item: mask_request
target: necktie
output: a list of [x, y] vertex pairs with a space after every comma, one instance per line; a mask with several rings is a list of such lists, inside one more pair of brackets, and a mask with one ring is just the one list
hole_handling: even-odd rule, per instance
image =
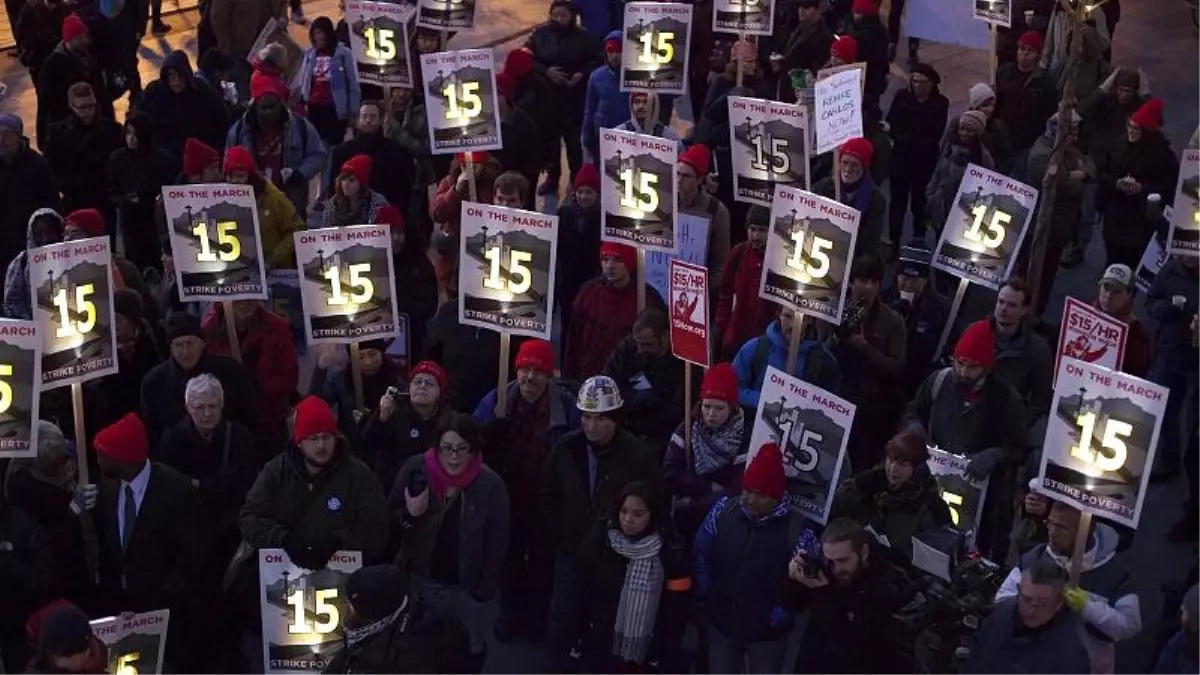
[[127, 547], [131, 538], [137, 516], [137, 507], [134, 492], [130, 485], [126, 484], [124, 488], [124, 493], [123, 518], [124, 526], [121, 535], [122, 550], [124, 551]]

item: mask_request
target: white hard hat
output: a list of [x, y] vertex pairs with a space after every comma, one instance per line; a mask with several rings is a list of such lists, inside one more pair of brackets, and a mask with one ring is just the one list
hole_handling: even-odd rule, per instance
[[612, 378], [598, 374], [586, 380], [580, 388], [577, 399], [577, 407], [581, 412], [597, 414], [611, 412], [620, 409], [623, 405], [623, 400], [618, 386]]

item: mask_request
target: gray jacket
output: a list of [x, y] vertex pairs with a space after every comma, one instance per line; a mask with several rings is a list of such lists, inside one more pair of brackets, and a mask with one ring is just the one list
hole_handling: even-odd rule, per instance
[[1027, 320], [1023, 322], [1011, 339], [1001, 339], [993, 316], [988, 318], [992, 331], [996, 338], [996, 358], [992, 374], [1012, 387], [1025, 403], [1029, 424], [1033, 424], [1048, 414], [1053, 396], [1054, 356], [1045, 339], [1035, 333]]

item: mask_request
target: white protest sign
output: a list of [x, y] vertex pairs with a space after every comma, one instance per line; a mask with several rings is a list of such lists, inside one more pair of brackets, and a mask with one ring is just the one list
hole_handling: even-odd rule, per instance
[[710, 220], [706, 217], [680, 213], [676, 220], [676, 238], [680, 247], [675, 253], [658, 250], [647, 251], [645, 257], [645, 279], [648, 286], [656, 290], [661, 298], [669, 298], [669, 267], [671, 259], [676, 259], [706, 268], [708, 236]]
[[36, 322], [0, 319], [0, 459], [37, 457], [38, 453], [38, 442], [37, 425], [42, 384], [42, 339]]
[[259, 553], [260, 599], [262, 615], [264, 662], [264, 674], [320, 672], [326, 668], [332, 658], [343, 646], [343, 622], [349, 608], [344, 585], [352, 573], [362, 567], [362, 554], [358, 551], [339, 551], [334, 554], [326, 568], [319, 570], [305, 570], [293, 564], [282, 549], [261, 549]]
[[1126, 340], [1129, 328], [1127, 324], [1073, 298], [1067, 296], [1056, 351], [1056, 372], [1064, 356], [1113, 369], [1119, 371], [1123, 363]]
[[410, 27], [413, 16], [412, 6], [368, 0], [345, 0], [345, 19], [350, 33], [350, 45], [356, 64], [359, 82], [379, 85], [412, 88], [413, 82], [410, 43]]
[[963, 532], [969, 534], [968, 539], [972, 546], [980, 527], [984, 504], [990, 477], [979, 480], [967, 478], [965, 472], [970, 460], [964, 456], [951, 453], [935, 447], [930, 447], [927, 464], [938, 486], [939, 493], [949, 509], [953, 526]]
[[1141, 292], [1148, 292], [1158, 274], [1169, 258], [1165, 243], [1160, 235], [1156, 234], [1150, 238], [1139, 262], [1138, 268], [1135, 273], [1135, 285]]
[[116, 616], [91, 621], [92, 633], [106, 645], [108, 652], [108, 672], [118, 675], [134, 675], [150, 673], [161, 673], [167, 638], [170, 614], [168, 609], [135, 614], [128, 618]]
[[345, 343], [397, 337], [396, 304], [391, 233], [385, 225], [359, 225], [294, 232], [294, 242], [300, 281], [300, 293], [305, 319], [305, 333], [308, 344]]
[[776, 0], [714, 0], [712, 32], [753, 35], [772, 35], [774, 27], [774, 9]]
[[835, 149], [850, 139], [863, 136], [862, 105], [863, 69], [851, 68], [837, 73], [816, 82], [814, 86], [815, 122], [817, 154], [822, 154]]
[[620, 91], [643, 91], [665, 94], [680, 95], [686, 93], [692, 14], [691, 4], [656, 2], [630, 2], [624, 5], [623, 40], [620, 80]]
[[418, 26], [438, 30], [449, 30], [469, 32], [474, 29], [477, 0], [418, 0], [417, 18], [416, 22]]
[[676, 166], [678, 147], [674, 140], [611, 129], [602, 129], [600, 135], [601, 198], [603, 223], [601, 239], [630, 245], [638, 248], [674, 251], [678, 248], [675, 236], [675, 215], [677, 211]]
[[1170, 225], [1167, 249], [1170, 254], [1200, 256], [1200, 149], [1185, 149], [1182, 155], [1172, 214], [1169, 219]]
[[1011, 27], [1013, 6], [1013, 0], [973, 0], [973, 14], [974, 18], [996, 26]]
[[163, 186], [162, 193], [169, 238], [180, 299], [184, 301], [203, 300], [217, 301], [251, 299], [267, 299], [268, 295], [259, 230], [257, 203], [253, 187], [249, 185], [221, 184]]
[[424, 94], [432, 154], [453, 154], [465, 151], [499, 150], [503, 147], [493, 54], [490, 49], [471, 49], [451, 52], [438, 52], [421, 56], [421, 66], [425, 90]]
[[734, 198], [739, 201], [770, 207], [776, 186], [807, 188], [810, 181], [808, 151], [808, 112], [804, 106], [787, 104], [758, 99], [728, 96], [728, 105], [731, 154], [734, 177]]

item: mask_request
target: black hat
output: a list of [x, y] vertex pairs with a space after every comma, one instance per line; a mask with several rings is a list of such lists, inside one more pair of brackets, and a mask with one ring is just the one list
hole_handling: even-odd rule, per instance
[[369, 340], [359, 343], [359, 350], [368, 349], [375, 350], [385, 354], [390, 343], [386, 340], [382, 339], [372, 339], [374, 340]]
[[756, 204], [750, 207], [747, 213], [746, 222], [747, 226], [758, 226], [769, 227], [770, 223], [770, 209], [764, 206]]
[[140, 295], [134, 290], [127, 288], [115, 289], [113, 293], [114, 305], [114, 312], [136, 323], [141, 320], [143, 305]]
[[798, 0], [797, 6], [801, 8], [811, 8], [816, 7], [820, 5], [820, 0]]
[[87, 614], [73, 604], [68, 604], [56, 608], [46, 615], [42, 623], [38, 644], [39, 652], [49, 656], [68, 656], [82, 653], [91, 647], [93, 635]]
[[178, 337], [192, 336], [197, 337], [202, 340], [206, 339], [201, 329], [201, 325], [199, 319], [193, 315], [185, 311], [173, 311], [167, 319], [165, 331], [168, 344]]
[[898, 274], [914, 277], [922, 277], [928, 275], [932, 255], [928, 249], [918, 247], [906, 246], [901, 248], [899, 255], [899, 263], [897, 269]]
[[351, 574], [346, 583], [347, 596], [357, 615], [365, 621], [373, 622], [388, 617], [398, 610], [408, 594], [408, 583], [403, 571], [395, 565], [376, 565], [359, 569]]

